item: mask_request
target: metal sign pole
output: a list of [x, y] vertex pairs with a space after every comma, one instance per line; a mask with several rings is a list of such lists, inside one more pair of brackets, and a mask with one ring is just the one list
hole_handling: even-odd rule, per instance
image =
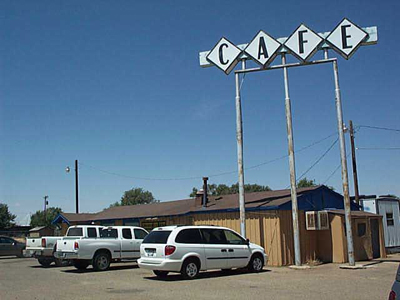
[[[244, 182], [244, 178], [243, 155], [243, 137], [242, 114], [241, 107], [240, 84], [240, 74], [236, 73], [235, 72], [236, 94], [236, 134], [237, 144], [238, 166], [238, 172], [239, 200], [240, 222], [241, 235], [246, 238], [245, 213], [245, 205]], [[243, 69], [245, 69], [245, 63], [243, 60], [242, 65]]]
[[[294, 152], [293, 132], [292, 125], [291, 103], [289, 94], [288, 75], [287, 67], [283, 67], [284, 78], [285, 92], [285, 107], [287, 127], [288, 149], [289, 158], [290, 174], [291, 197], [292, 205], [293, 233], [294, 242], [295, 262], [296, 267], [301, 265], [300, 238], [299, 231], [298, 208], [297, 198], [296, 183], [295, 161]], [[286, 59], [285, 54], [282, 54], [282, 65], [286, 66]]]
[[344, 133], [343, 126], [343, 120], [341, 98], [338, 75], [338, 69], [337, 60], [333, 61], [333, 66], [335, 86], [335, 98], [337, 114], [339, 136], [341, 161], [342, 173], [343, 191], [344, 199], [345, 217], [347, 240], [348, 258], [350, 266], [355, 266], [354, 251], [352, 231], [351, 220], [351, 210], [349, 192], [348, 174], [345, 143]]

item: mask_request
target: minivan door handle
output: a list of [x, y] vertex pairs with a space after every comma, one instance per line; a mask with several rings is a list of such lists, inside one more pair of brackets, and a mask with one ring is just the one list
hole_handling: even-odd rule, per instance
[[230, 252], [234, 252], [234, 250], [232, 249], [227, 250]]
[[221, 252], [227, 252], [227, 250], [225, 249], [221, 249]]

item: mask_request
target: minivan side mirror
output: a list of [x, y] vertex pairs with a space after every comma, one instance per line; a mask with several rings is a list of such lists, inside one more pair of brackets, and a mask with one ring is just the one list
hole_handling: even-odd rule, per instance
[[246, 243], [245, 241], [246, 245], [248, 245], [250, 244], [250, 240], [248, 239], [246, 239]]

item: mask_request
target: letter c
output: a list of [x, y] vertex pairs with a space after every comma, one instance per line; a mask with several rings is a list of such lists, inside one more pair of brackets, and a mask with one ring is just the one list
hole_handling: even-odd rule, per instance
[[224, 43], [220, 45], [219, 50], [219, 60], [221, 64], [226, 65], [229, 63], [229, 60], [224, 61], [223, 56], [223, 47], [228, 48], [228, 45], [225, 43]]

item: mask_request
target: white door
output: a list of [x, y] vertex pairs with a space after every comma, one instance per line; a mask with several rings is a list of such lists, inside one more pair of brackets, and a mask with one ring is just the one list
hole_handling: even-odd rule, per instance
[[221, 229], [201, 229], [202, 234], [204, 242], [204, 249], [206, 265], [206, 269], [227, 269], [228, 252], [227, 244], [224, 231]]
[[138, 257], [136, 252], [135, 254], [135, 242], [133, 237], [132, 230], [131, 228], [123, 228], [122, 231], [121, 251], [121, 258], [125, 259]]
[[224, 230], [227, 242], [226, 246], [228, 251], [228, 255], [227, 266], [229, 268], [239, 268], [247, 266], [250, 259], [251, 253], [250, 249], [245, 240], [240, 236], [234, 232], [229, 230]]

